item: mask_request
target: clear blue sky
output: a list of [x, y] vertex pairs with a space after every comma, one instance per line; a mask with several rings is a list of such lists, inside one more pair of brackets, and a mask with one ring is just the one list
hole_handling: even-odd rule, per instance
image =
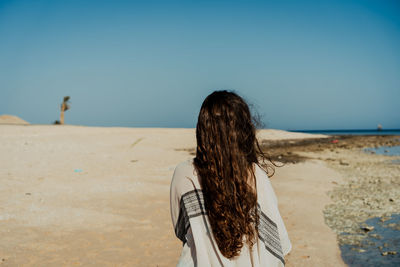
[[195, 127], [200, 106], [204, 98], [215, 89], [233, 89], [256, 107], [267, 127], [285, 129], [341, 129], [374, 128], [379, 122], [385, 128], [400, 128], [400, 1], [189, 1], [31, 1], [0, 1], [0, 114], [16, 115], [32, 123], [47, 124], [59, 118], [59, 107], [63, 96], [71, 96], [71, 110], [66, 112], [66, 123], [83, 125], [153, 127]]

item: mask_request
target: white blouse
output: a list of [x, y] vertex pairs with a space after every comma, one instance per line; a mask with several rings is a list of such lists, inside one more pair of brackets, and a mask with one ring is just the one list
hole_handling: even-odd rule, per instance
[[255, 164], [255, 173], [257, 184], [258, 211], [260, 220], [258, 228], [258, 238], [251, 251], [249, 251], [248, 245], [244, 244], [239, 256], [229, 259], [222, 255], [214, 238], [212, 232], [204, 206], [204, 201], [199, 180], [193, 165], [193, 159], [190, 159], [177, 165], [172, 178], [170, 192], [170, 202], [171, 216], [176, 236], [183, 242], [183, 248], [177, 266], [266, 266], [271, 267], [280, 266], [284, 266], [284, 257], [291, 249], [291, 243], [282, 219], [278, 210], [277, 199], [268, 177], [264, 170]]

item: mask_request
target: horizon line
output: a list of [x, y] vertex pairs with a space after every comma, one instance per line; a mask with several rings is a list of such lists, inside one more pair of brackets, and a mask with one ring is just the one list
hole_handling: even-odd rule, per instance
[[377, 132], [383, 132], [396, 131], [400, 131], [400, 128], [396, 129], [378, 129], [374, 128], [376, 129], [330, 129], [312, 130], [293, 130], [289, 129], [286, 131], [295, 132], [350, 132], [348, 131], [357, 132], [372, 132], [370, 131]]

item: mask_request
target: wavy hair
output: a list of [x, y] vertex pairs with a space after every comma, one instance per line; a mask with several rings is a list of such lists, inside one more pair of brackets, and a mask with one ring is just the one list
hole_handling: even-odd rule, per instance
[[[206, 97], [201, 107], [196, 128], [196, 135], [197, 145], [194, 163], [204, 195], [207, 213], [214, 237], [221, 253], [229, 259], [239, 255], [244, 243], [248, 244], [251, 249], [256, 241], [259, 219], [257, 210], [257, 198], [256, 179], [253, 167], [257, 164], [266, 171], [269, 176], [273, 175], [275, 165], [261, 149], [256, 138], [256, 128], [254, 119], [246, 102], [235, 93], [224, 90], [222, 91], [215, 91]], [[273, 164], [266, 163], [265, 158]], [[263, 162], [258, 162], [261, 157]]]

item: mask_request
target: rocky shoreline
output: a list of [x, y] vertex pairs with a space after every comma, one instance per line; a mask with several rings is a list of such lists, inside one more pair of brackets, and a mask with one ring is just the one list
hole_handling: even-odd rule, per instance
[[[344, 178], [344, 183], [335, 185], [334, 189], [328, 193], [334, 203], [325, 207], [324, 214], [326, 224], [337, 234], [339, 246], [349, 245], [355, 247], [359, 252], [363, 252], [364, 241], [366, 237], [382, 238], [376, 233], [374, 237], [373, 227], [364, 223], [367, 219], [379, 217], [381, 222], [391, 219], [391, 215], [400, 213], [400, 164], [395, 164], [392, 160], [398, 160], [400, 157], [373, 154], [373, 152], [367, 153], [363, 150], [367, 148], [385, 146], [391, 147], [400, 145], [400, 136], [333, 136], [325, 138], [298, 140], [272, 141], [263, 140], [262, 145], [263, 150], [267, 152], [273, 160], [288, 164], [308, 160], [322, 160], [331, 168], [339, 172]], [[382, 255], [395, 255], [397, 251], [390, 251], [389, 244], [387, 248], [379, 247]], [[389, 226], [400, 231], [400, 225], [394, 224]]]

